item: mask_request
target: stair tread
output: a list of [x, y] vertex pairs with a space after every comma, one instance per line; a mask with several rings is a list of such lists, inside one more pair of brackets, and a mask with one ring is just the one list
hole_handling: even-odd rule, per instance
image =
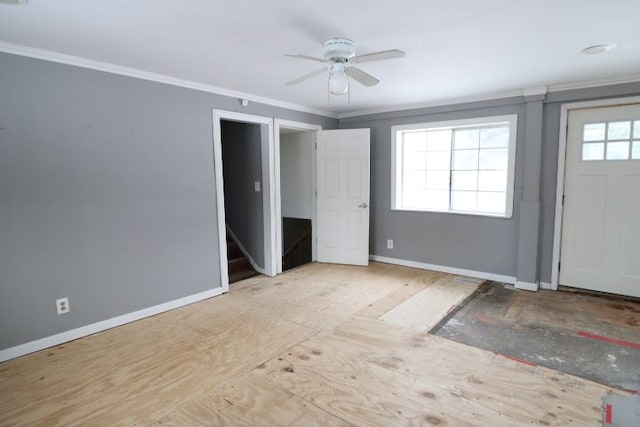
[[237, 282], [241, 280], [247, 279], [251, 277], [258, 276], [256, 275], [260, 274], [253, 270], [243, 270], [241, 271], [229, 274], [229, 283], [233, 283]]

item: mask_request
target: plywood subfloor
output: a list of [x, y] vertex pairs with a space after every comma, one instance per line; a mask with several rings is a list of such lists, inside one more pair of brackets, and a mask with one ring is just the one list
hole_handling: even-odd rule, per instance
[[[601, 398], [609, 388], [549, 369], [526, 365], [492, 353], [421, 332], [411, 323], [381, 321], [384, 316], [417, 294], [421, 299], [433, 285], [451, 280], [451, 275], [375, 263], [368, 267], [358, 267], [312, 264], [273, 278], [257, 277], [234, 285], [231, 293], [14, 360], [0, 364], [0, 426], [62, 425], [120, 426], [140, 425], [167, 426], [226, 425], [349, 426], [384, 425], [495, 425], [601, 425]], [[443, 306], [424, 300], [431, 310], [447, 311], [452, 297], [443, 285], [435, 287]]]

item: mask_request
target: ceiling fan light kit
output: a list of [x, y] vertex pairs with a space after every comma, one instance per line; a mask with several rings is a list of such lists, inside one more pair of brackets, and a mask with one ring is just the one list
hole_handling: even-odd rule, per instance
[[324, 42], [323, 47], [323, 55], [324, 59], [301, 54], [287, 54], [287, 56], [299, 59], [311, 60], [328, 64], [324, 68], [317, 70], [286, 83], [289, 86], [295, 85], [324, 72], [329, 71], [328, 86], [329, 95], [344, 95], [349, 93], [349, 85], [351, 78], [366, 87], [374, 86], [379, 83], [378, 79], [352, 65], [362, 63], [390, 59], [405, 57], [405, 52], [395, 49], [356, 56], [356, 45], [352, 40], [344, 38], [332, 38]]
[[336, 63], [331, 66], [328, 83], [329, 85], [329, 92], [334, 95], [342, 95], [346, 94], [349, 88], [349, 80], [346, 72], [344, 63]]

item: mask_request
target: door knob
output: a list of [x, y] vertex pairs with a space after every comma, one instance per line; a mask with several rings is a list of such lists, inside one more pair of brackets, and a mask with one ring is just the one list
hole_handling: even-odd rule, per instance
[[360, 208], [367, 208], [368, 204], [367, 206], [367, 203], [363, 203], [357, 206]]

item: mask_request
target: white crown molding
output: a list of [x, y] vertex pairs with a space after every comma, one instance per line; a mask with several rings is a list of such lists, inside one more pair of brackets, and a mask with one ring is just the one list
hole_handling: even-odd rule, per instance
[[146, 71], [93, 60], [71, 55], [0, 41], [0, 52], [44, 60], [89, 69], [161, 83], [239, 99], [286, 109], [314, 114], [331, 118], [338, 118], [335, 113], [255, 95], [192, 81]]
[[543, 95], [547, 93], [590, 88], [619, 84], [640, 82], [640, 75], [630, 76], [621, 78], [592, 80], [535, 87], [483, 95], [455, 98], [450, 98], [437, 101], [392, 106], [359, 110], [341, 113], [336, 113], [246, 93], [164, 75], [92, 60], [67, 54], [0, 41], [0, 52], [2, 52], [101, 71], [200, 91], [268, 105], [338, 119], [424, 108], [448, 106], [458, 104], [496, 100], [513, 97], [524, 96]]
[[338, 119], [363, 116], [367, 115], [393, 112], [434, 107], [448, 106], [458, 104], [477, 102], [488, 101], [514, 97], [523, 96], [523, 91], [521, 90], [504, 92], [487, 95], [473, 96], [457, 98], [451, 98], [437, 101], [393, 106], [359, 110], [350, 112], [340, 113], [337, 116]]
[[568, 83], [552, 85], [548, 85], [548, 92], [558, 92], [570, 90], [583, 89], [606, 86], [629, 83], [636, 83], [640, 82], [640, 75], [634, 75], [621, 78], [605, 79], [599, 79]]
[[542, 95], [546, 95], [547, 91], [548, 90], [546, 86], [538, 86], [540, 87], [535, 87], [527, 88], [523, 89], [522, 92], [523, 96], [527, 97], [532, 96]]
[[584, 89], [628, 83], [636, 83], [640, 82], [640, 75], [621, 78], [593, 80], [545, 86], [532, 87], [519, 90], [476, 96], [456, 98], [451, 98], [438, 101], [394, 106], [360, 110], [342, 113], [337, 114], [338, 119], [382, 113], [397, 112], [407, 110], [434, 107], [439, 107], [467, 103], [497, 100], [511, 97], [543, 95], [553, 92], [559, 92], [571, 90]]

